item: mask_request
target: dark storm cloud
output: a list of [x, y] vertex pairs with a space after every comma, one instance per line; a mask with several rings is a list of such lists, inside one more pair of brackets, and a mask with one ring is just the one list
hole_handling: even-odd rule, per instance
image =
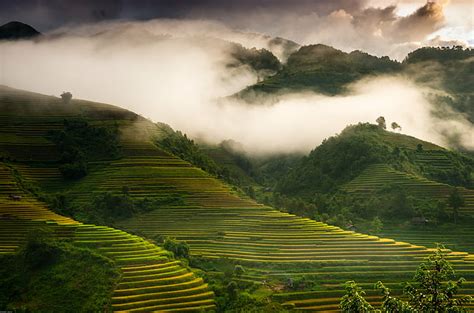
[[14, 20], [18, 20], [32, 25], [40, 30], [45, 31], [69, 24], [86, 23], [108, 20], [121, 19], [147, 20], [157, 18], [181, 18], [185, 17], [192, 18], [215, 19], [236, 24], [239, 16], [246, 13], [258, 11], [280, 14], [292, 13], [299, 14], [310, 12], [316, 12], [320, 15], [326, 15], [335, 10], [343, 9], [348, 12], [358, 11], [366, 1], [362, 0], [249, 0], [232, 1], [212, 0], [183, 0], [179, 1], [167, 0], [79, 0], [72, 1], [57, 0], [0, 0], [0, 24]]

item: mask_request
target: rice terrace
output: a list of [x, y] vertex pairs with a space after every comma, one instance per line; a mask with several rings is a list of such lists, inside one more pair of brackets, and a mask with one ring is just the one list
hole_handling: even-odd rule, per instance
[[244, 312], [474, 312], [474, 55], [472, 35], [473, 4], [469, 1], [227, 1], [22, 1], [0, 3], [0, 114], [0, 312]]

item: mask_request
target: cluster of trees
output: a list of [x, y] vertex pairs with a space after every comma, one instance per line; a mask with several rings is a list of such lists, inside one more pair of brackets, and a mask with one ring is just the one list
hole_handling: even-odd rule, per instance
[[[381, 116], [376, 119], [376, 122], [380, 128], [385, 129], [383, 130], [387, 129], [386, 121], [384, 117], [382, 116]], [[397, 130], [401, 131], [402, 130], [401, 126], [397, 123], [396, 122], [392, 122], [391, 125], [392, 130]]]
[[201, 274], [215, 295], [217, 312], [233, 312], [238, 313], [242, 312], [257, 313], [288, 313], [291, 312], [279, 304], [259, 294], [257, 290], [261, 288], [261, 285], [245, 279], [246, 268], [242, 265], [228, 259], [224, 258], [212, 261], [206, 258], [191, 256], [189, 260], [189, 265], [202, 270]]
[[282, 177], [276, 186], [276, 190], [287, 195], [297, 195], [301, 196], [333, 192], [342, 184], [351, 180], [361, 173], [369, 165], [377, 163], [388, 163], [402, 157], [392, 154], [392, 148], [380, 139], [378, 135], [378, 131], [382, 131], [376, 125], [366, 124], [360, 124], [353, 126], [349, 126], [342, 131], [340, 135], [326, 139], [294, 168], [286, 177]]
[[465, 48], [461, 46], [454, 46], [450, 47], [423, 47], [409, 53], [403, 62], [403, 63], [407, 64], [411, 64], [421, 62], [432, 61], [445, 62], [449, 62], [457, 60], [464, 60], [474, 56], [474, 49], [470, 48]]
[[165, 238], [164, 242], [163, 243], [163, 248], [169, 251], [173, 252], [174, 256], [177, 258], [185, 258], [185, 259], [189, 258], [189, 250], [190, 250], [189, 246], [186, 242], [182, 241], [179, 241], [173, 238]]
[[[417, 163], [418, 153], [425, 153], [421, 142], [416, 149], [398, 146], [400, 138], [393, 138], [390, 136], [401, 136], [387, 132], [377, 125], [367, 124], [360, 124], [347, 127], [340, 135], [328, 138], [307, 156], [293, 163], [285, 175], [279, 176], [275, 181], [274, 194], [263, 196], [256, 194], [259, 200], [299, 215], [331, 221], [341, 226], [359, 218], [371, 219], [377, 216], [383, 220], [402, 218], [425, 217], [434, 223], [448, 220], [446, 212], [446, 203], [424, 198], [400, 187], [396, 181], [389, 182], [369, 197], [359, 197], [341, 192], [340, 187], [355, 178], [370, 165], [381, 163], [386, 164], [401, 172], [414, 173], [427, 178], [457, 186], [471, 187], [474, 161], [467, 157], [450, 151], [438, 150], [454, 165], [449, 169]], [[266, 174], [272, 176], [271, 168], [278, 176], [279, 167], [266, 166]], [[384, 119], [380, 118], [379, 123], [384, 124]], [[410, 145], [417, 144], [411, 140]]]
[[120, 156], [120, 150], [118, 134], [118, 126], [97, 127], [89, 124], [86, 120], [80, 119], [65, 119], [63, 130], [58, 130], [50, 131], [48, 136], [57, 146], [61, 154], [60, 164], [62, 164], [59, 168], [64, 177], [70, 179], [77, 179], [86, 176], [88, 172], [88, 161], [107, 159], [113, 159]]
[[149, 212], [164, 206], [175, 205], [180, 205], [184, 204], [184, 199], [178, 194], [170, 194], [165, 197], [155, 198], [143, 198], [135, 199], [129, 195], [129, 186], [124, 186], [121, 193], [102, 192], [94, 194], [90, 202], [76, 205], [72, 204], [67, 194], [59, 193], [45, 198], [52, 210], [62, 215], [68, 216], [86, 223], [104, 224], [111, 225], [118, 220], [129, 218], [141, 213]]
[[[157, 143], [159, 147], [183, 159], [213, 175], [235, 186], [240, 187], [251, 195], [252, 190], [249, 187], [249, 183], [247, 177], [242, 177], [242, 175], [230, 167], [216, 163], [212, 158], [202, 151], [198, 144], [179, 131], [174, 131], [169, 128], [165, 137], [159, 139]], [[237, 166], [250, 175], [253, 175], [252, 162], [242, 154], [233, 153], [228, 143], [224, 142], [219, 148], [227, 151], [233, 157], [233, 161]]]
[[465, 280], [462, 278], [456, 279], [455, 273], [451, 265], [446, 257], [446, 252], [439, 246], [435, 253], [429, 256], [418, 268], [414, 276], [413, 281], [404, 285], [403, 292], [405, 299], [394, 297], [389, 289], [380, 281], [376, 283], [375, 287], [381, 292], [383, 299], [380, 309], [376, 309], [364, 298], [365, 292], [353, 281], [346, 282], [346, 295], [342, 297], [340, 304], [341, 312], [348, 313], [368, 313], [385, 312], [389, 313], [393, 312], [410, 313], [469, 312], [465, 305], [472, 301], [471, 297], [461, 296], [457, 295], [462, 285]]
[[46, 228], [28, 234], [26, 244], [15, 255], [0, 255], [0, 262], [0, 308], [7, 311], [18, 312], [101, 312], [110, 311], [110, 297], [121, 275], [112, 261], [90, 250], [75, 246], [72, 242], [54, 239], [54, 233]]
[[461, 216], [459, 210], [464, 204], [464, 199], [458, 188], [453, 188], [448, 201], [411, 195], [409, 191], [401, 186], [396, 185], [387, 185], [373, 194], [362, 196], [355, 194], [340, 192], [326, 194], [322, 193], [315, 194], [313, 198], [304, 199], [300, 197], [287, 196], [279, 193], [273, 193], [269, 196], [257, 196], [258, 200], [266, 204], [296, 215], [321, 221], [344, 228], [363, 226], [363, 231], [378, 233], [382, 230], [384, 223], [393, 222], [401, 223], [418, 219], [423, 219], [428, 224], [434, 226], [450, 222], [457, 223]]

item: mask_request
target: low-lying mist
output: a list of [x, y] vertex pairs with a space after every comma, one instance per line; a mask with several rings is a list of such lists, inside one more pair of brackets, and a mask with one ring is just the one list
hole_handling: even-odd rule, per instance
[[374, 122], [379, 115], [385, 116], [388, 123], [395, 121], [403, 127], [403, 133], [444, 145], [446, 136], [456, 136], [467, 148], [474, 148], [474, 128], [460, 116], [448, 120], [435, 117], [430, 112], [434, 109], [425, 96], [432, 91], [417, 86], [405, 77], [377, 77], [358, 82], [350, 87], [350, 92], [343, 96], [328, 97], [312, 93], [287, 94], [279, 97], [274, 104], [250, 105], [226, 97], [257, 81], [257, 74], [249, 66], [232, 67], [226, 66], [232, 59], [230, 48], [224, 41], [215, 39], [234, 40], [247, 47], [268, 47], [270, 38], [259, 36], [257, 45], [255, 34], [232, 33], [228, 28], [220, 33], [215, 27], [211, 33], [191, 31], [203, 26], [203, 21], [160, 22], [107, 24], [66, 31], [56, 32], [36, 41], [5, 42], [0, 44], [0, 84], [57, 96], [63, 91], [71, 91], [74, 97], [118, 105], [136, 112], [155, 121], [167, 123], [193, 137], [214, 143], [227, 139], [233, 139], [241, 143], [248, 152], [259, 154], [279, 152], [309, 152], [325, 138], [341, 131], [346, 125], [361, 122]]

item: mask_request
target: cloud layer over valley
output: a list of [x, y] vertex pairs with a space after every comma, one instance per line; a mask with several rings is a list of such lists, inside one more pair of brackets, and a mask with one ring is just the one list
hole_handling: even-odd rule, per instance
[[342, 130], [349, 123], [372, 122], [381, 114], [390, 122], [395, 121], [403, 127], [403, 133], [441, 144], [445, 143], [442, 134], [454, 132], [463, 136], [461, 140], [467, 147], [474, 148], [473, 126], [461, 118], [441, 121], [431, 115], [432, 107], [424, 96], [431, 91], [416, 85], [405, 77], [380, 77], [358, 82], [351, 87], [348, 95], [330, 97], [309, 93], [290, 94], [282, 96], [273, 104], [248, 105], [226, 97], [257, 81], [256, 73], [247, 66], [229, 67], [232, 57], [232, 48], [226, 41], [235, 41], [247, 47], [269, 48], [282, 59], [285, 53], [282, 46], [271, 44], [269, 37], [233, 31], [223, 25], [205, 21], [158, 20], [143, 23], [135, 22], [108, 23], [71, 29], [60, 29], [36, 41], [0, 42], [0, 84], [43, 93], [57, 95], [64, 91], [71, 91], [75, 97], [118, 105], [132, 110], [156, 121], [164, 122], [195, 137], [215, 143], [230, 138], [242, 143], [247, 150], [256, 153], [283, 152], [308, 152], [324, 139]]

